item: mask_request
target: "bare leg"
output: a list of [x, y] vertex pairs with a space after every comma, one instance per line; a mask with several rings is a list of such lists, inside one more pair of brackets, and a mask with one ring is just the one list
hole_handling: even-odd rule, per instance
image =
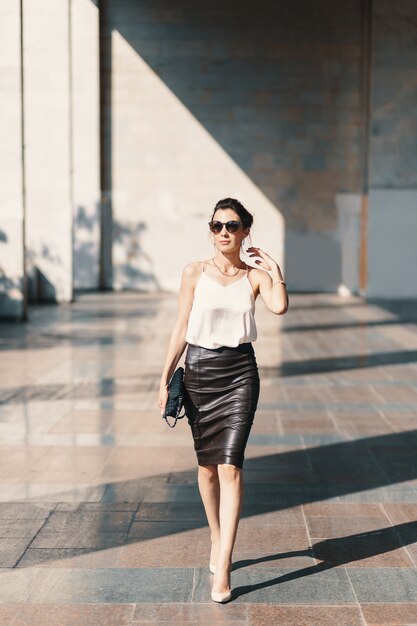
[[242, 505], [243, 497], [243, 477], [241, 469], [231, 464], [218, 464], [218, 472], [220, 484], [220, 507], [219, 511], [220, 527], [220, 548], [212, 590], [216, 592], [226, 592], [230, 590], [230, 573], [233, 549], [236, 537]]
[[210, 563], [215, 565], [217, 561], [220, 542], [220, 524], [219, 519], [220, 489], [219, 478], [216, 464], [204, 466], [198, 465], [198, 483], [208, 522], [211, 534], [212, 547], [211, 545]]

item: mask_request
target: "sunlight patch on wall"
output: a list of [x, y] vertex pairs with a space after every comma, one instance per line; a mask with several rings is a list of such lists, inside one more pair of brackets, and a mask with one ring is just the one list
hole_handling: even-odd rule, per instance
[[284, 255], [284, 219], [278, 207], [274, 206], [218, 143], [123, 37], [113, 30], [111, 45], [111, 165], [113, 225], [114, 289], [136, 288], [148, 290], [165, 289], [178, 290], [182, 267], [189, 262], [212, 256], [214, 249], [209, 237], [207, 224], [216, 201], [224, 197], [237, 197], [254, 215], [252, 243], [270, 253], [283, 269]]

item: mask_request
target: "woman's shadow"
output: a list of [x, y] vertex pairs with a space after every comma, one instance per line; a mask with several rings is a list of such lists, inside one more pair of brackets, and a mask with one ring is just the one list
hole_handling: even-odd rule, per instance
[[339, 538], [327, 539], [314, 544], [309, 549], [268, 555], [255, 559], [250, 559], [238, 561], [233, 564], [233, 571], [253, 564], [277, 560], [283, 558], [302, 556], [308, 556], [322, 561], [314, 565], [279, 576], [270, 580], [250, 585], [246, 585], [234, 588], [232, 592], [233, 598], [267, 587], [324, 571], [353, 561], [357, 561], [400, 548], [417, 541], [417, 520], [393, 526]]

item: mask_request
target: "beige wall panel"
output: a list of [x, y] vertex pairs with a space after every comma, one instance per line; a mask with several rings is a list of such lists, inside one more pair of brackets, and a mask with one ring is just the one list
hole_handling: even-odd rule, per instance
[[16, 0], [1, 0], [0, 5], [0, 176], [0, 317], [22, 318], [23, 312], [23, 213], [23, 180], [21, 142], [21, 76], [20, 25], [20, 2]]

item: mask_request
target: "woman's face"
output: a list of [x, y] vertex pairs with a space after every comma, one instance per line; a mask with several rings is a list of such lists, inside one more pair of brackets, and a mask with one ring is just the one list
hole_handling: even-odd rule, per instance
[[215, 213], [212, 219], [214, 221], [219, 221], [223, 223], [222, 230], [218, 233], [211, 233], [216, 247], [219, 251], [230, 252], [239, 249], [243, 240], [249, 234], [249, 229], [244, 230], [242, 223], [236, 233], [230, 233], [226, 228], [225, 223], [231, 220], [240, 222], [240, 216], [232, 209], [218, 209]]

